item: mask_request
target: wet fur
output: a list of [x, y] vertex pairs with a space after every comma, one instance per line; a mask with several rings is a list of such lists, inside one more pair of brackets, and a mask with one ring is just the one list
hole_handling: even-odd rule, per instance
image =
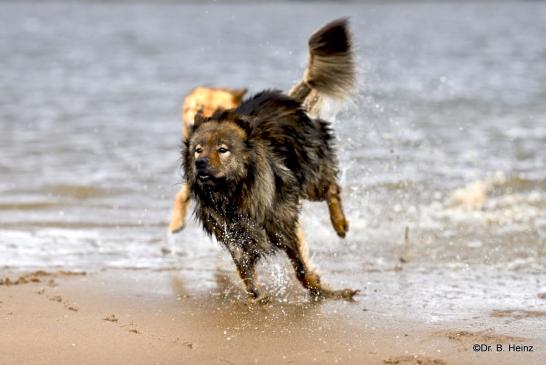
[[[250, 296], [257, 301], [264, 299], [256, 285], [254, 268], [259, 258], [279, 250], [284, 251], [292, 262], [297, 278], [315, 297], [336, 297], [350, 299], [357, 292], [349, 289], [339, 291], [331, 290], [324, 286], [307, 261], [303, 236], [298, 223], [301, 199], [308, 199], [311, 191], [313, 200], [327, 200], [330, 186], [336, 186], [337, 162], [333, 146], [333, 135], [328, 122], [318, 119], [310, 119], [299, 102], [277, 91], [265, 91], [243, 102], [237, 109], [218, 111], [208, 118], [197, 115], [190, 139], [186, 141], [183, 153], [185, 179], [196, 202], [196, 215], [206, 232], [216, 237], [229, 251]], [[226, 146], [229, 152], [221, 152], [220, 146]]]

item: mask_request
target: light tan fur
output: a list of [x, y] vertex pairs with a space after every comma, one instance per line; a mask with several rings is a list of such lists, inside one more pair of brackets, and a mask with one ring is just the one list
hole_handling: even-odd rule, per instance
[[305, 264], [308, 269], [312, 270], [311, 261], [310, 263], [309, 254], [309, 250], [306, 239], [305, 240], [305, 235], [300, 223], [298, 222], [296, 230], [296, 234], [298, 242], [298, 250], [301, 256], [302, 260]]
[[182, 129], [183, 137], [187, 138], [189, 134], [189, 128], [193, 125], [195, 115], [198, 111], [206, 117], [211, 116], [214, 111], [220, 108], [223, 109], [231, 109], [239, 106], [246, 91], [246, 89], [212, 88], [200, 86], [191, 90], [184, 99], [182, 110]]
[[175, 197], [173, 203], [171, 219], [169, 227], [169, 231], [174, 233], [180, 230], [184, 227], [185, 219], [189, 202], [190, 196], [190, 189], [188, 185], [184, 182], [181, 188]]

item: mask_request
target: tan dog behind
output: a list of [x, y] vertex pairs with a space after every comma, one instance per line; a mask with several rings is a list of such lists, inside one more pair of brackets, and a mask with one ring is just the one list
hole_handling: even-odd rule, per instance
[[194, 123], [195, 114], [198, 112], [208, 117], [212, 115], [215, 110], [220, 109], [231, 109], [239, 106], [247, 90], [243, 89], [215, 88], [204, 87], [200, 86], [191, 90], [185, 97], [182, 108], [182, 128], [183, 138], [188, 138], [189, 129]]

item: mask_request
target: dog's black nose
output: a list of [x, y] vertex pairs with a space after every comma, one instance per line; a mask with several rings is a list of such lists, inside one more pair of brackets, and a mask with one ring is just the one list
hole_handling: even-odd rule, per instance
[[199, 170], [203, 170], [207, 169], [208, 165], [208, 158], [206, 157], [200, 157], [202, 158], [198, 158], [195, 162], [195, 165], [198, 171]]

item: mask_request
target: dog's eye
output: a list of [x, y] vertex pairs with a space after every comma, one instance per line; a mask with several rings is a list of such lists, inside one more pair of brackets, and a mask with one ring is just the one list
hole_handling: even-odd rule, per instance
[[203, 152], [203, 148], [201, 147], [196, 147], [195, 149], [195, 153], [198, 153], [199, 154]]
[[219, 153], [223, 154], [229, 151], [228, 149], [224, 147], [220, 147], [218, 150]]

